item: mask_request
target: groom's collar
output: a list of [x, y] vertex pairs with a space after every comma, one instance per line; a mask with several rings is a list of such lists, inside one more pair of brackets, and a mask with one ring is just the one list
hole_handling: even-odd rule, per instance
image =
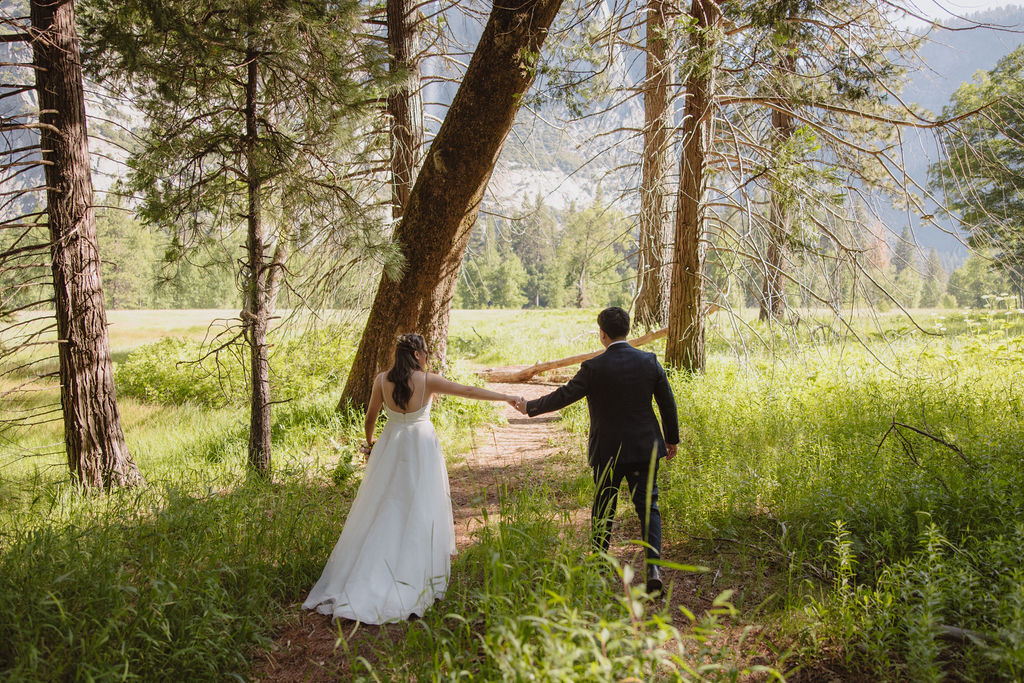
[[608, 345], [607, 349], [609, 349], [614, 346], [622, 344], [629, 345], [629, 341], [622, 339], [624, 340], [617, 340], [612, 342]]

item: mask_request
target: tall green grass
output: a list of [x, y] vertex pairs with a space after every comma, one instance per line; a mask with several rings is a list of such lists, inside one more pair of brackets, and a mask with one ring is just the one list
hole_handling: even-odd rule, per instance
[[[1024, 344], [1020, 314], [946, 317], [946, 336], [933, 337], [897, 327], [880, 331], [873, 346], [833, 348], [809, 343], [785, 358], [754, 357], [744, 366], [713, 355], [705, 377], [671, 376], [682, 424], [680, 456], [664, 469], [662, 495], [666, 537], [722, 540], [768, 559], [781, 622], [789, 622], [799, 638], [806, 637], [808, 659], [820, 657], [827, 642], [840, 649], [846, 666], [885, 679], [936, 680], [951, 673], [970, 680], [1018, 679], [1022, 669], [1020, 568], [1012, 548], [1024, 523], [1024, 469], [1020, 465], [1020, 445], [1024, 440]], [[948, 626], [980, 634], [978, 638], [951, 643]]]
[[[134, 346], [121, 353], [116, 375], [128, 445], [147, 482], [142, 488], [90, 497], [69, 486], [59, 422], [7, 433], [0, 451], [0, 677], [14, 680], [215, 679], [248, 677], [253, 655], [287, 606], [300, 599], [316, 578], [339, 532], [348, 502], [358, 483], [363, 416], [355, 412], [337, 413], [335, 405], [351, 351], [351, 334], [320, 330], [281, 338], [275, 348], [275, 388], [283, 401], [273, 410], [274, 484], [249, 480], [245, 467], [248, 419], [244, 399], [244, 374], [229, 363], [222, 369], [197, 364], [199, 345], [186, 339], [167, 339], [138, 344], [145, 334], [127, 334]], [[447, 398], [438, 402], [434, 419], [451, 455], [481, 423], [497, 419], [493, 405]], [[478, 381], [456, 365], [452, 374], [461, 381]]]
[[[1023, 475], [1019, 463], [1024, 397], [1024, 318], [1016, 313], [955, 313], [922, 320], [931, 337], [893, 315], [857, 323], [865, 348], [808, 323], [792, 331], [714, 320], [706, 376], [673, 375], [683, 440], [679, 456], [661, 470], [662, 508], [669, 559], [719, 561], [724, 578], [699, 584], [711, 608], [692, 616], [653, 603], [621, 581], [632, 570], [589, 555], [585, 535], [562, 509], [586, 507], [590, 489], [583, 463], [585, 412], [581, 404], [565, 412], [563, 423], [576, 437], [565, 449], [580, 473], [501, 492], [501, 510], [455, 562], [449, 594], [422, 619], [402, 626], [401, 637], [347, 641], [342, 631], [334, 663], [352, 675], [376, 680], [486, 680], [733, 679], [763, 670], [733, 659], [714, 632], [721, 623], [763, 621], [801, 666], [836, 658], [855, 675], [879, 679], [1019, 679], [1022, 674], [1024, 615], [1019, 550], [1024, 539]], [[355, 445], [361, 437], [361, 415], [334, 412], [352, 336], [282, 336], [276, 386], [288, 402], [274, 407], [274, 483], [251, 481], [245, 471], [246, 416], [242, 374], [225, 387], [191, 376], [191, 342], [159, 342], [150, 331], [122, 330], [126, 346], [117, 348], [119, 389], [129, 445], [148, 483], [140, 489], [87, 497], [68, 487], [62, 455], [21, 458], [21, 453], [60, 447], [59, 423], [6, 439], [0, 450], [0, 679], [245, 679], [276, 626], [292, 618], [332, 548], [360, 475]], [[454, 313], [451, 344], [457, 380], [472, 381], [469, 365], [523, 364], [595, 349], [594, 311]], [[476, 426], [497, 419], [493, 404], [445, 399], [433, 413], [447, 453], [456, 455]], [[182, 316], [174, 334], [198, 335], [197, 318]], [[960, 450], [903, 427], [886, 436], [894, 421], [915, 427]], [[735, 588], [732, 605], [714, 598], [723, 587]]]
[[338, 494], [317, 479], [293, 477], [287, 483], [267, 486], [254, 481], [237, 481], [228, 489], [165, 485], [89, 498], [66, 486], [49, 493], [48, 510], [37, 510], [33, 519], [6, 518], [0, 554], [0, 676], [13, 680], [174, 680], [243, 678], [248, 672], [251, 649], [263, 642], [280, 605], [297, 598], [296, 587], [310, 585], [319, 573], [321, 558], [309, 549], [329, 546], [339, 529]]

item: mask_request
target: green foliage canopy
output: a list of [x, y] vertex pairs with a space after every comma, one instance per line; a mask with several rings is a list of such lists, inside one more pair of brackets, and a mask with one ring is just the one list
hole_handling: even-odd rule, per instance
[[[171, 235], [173, 251], [180, 255], [205, 242], [228, 239], [250, 213], [249, 181], [258, 182], [262, 209], [258, 209], [272, 239], [290, 241], [301, 250], [344, 262], [353, 250], [387, 256], [390, 248], [360, 193], [366, 186], [365, 163], [381, 141], [372, 136], [371, 118], [381, 97], [379, 85], [386, 83], [383, 49], [372, 41], [358, 38], [364, 9], [356, 0], [326, 3], [297, 0], [172, 0], [156, 3], [139, 0], [89, 0], [81, 6], [85, 62], [91, 74], [132, 100], [147, 120], [130, 161], [129, 189], [141, 197], [139, 212], [144, 221], [162, 227]], [[255, 132], [247, 129], [246, 88], [255, 85]]]

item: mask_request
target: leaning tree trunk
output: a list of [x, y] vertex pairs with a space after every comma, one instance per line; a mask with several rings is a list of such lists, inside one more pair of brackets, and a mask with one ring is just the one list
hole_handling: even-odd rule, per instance
[[[787, 306], [784, 291], [785, 244], [789, 236], [792, 221], [790, 204], [784, 197], [792, 191], [785, 187], [785, 173], [780, 179], [778, 165], [782, 150], [788, 144], [796, 129], [794, 116], [791, 112], [773, 107], [771, 113], [773, 148], [776, 161], [776, 174], [773, 179], [767, 244], [759, 319], [763, 321], [782, 320]], [[780, 60], [778, 67], [780, 84], [795, 70], [796, 60], [794, 55], [785, 55]]]
[[250, 404], [250, 425], [248, 447], [248, 465], [255, 473], [263, 477], [269, 477], [271, 472], [271, 407], [269, 377], [269, 348], [267, 338], [271, 304], [269, 296], [272, 285], [272, 273], [274, 266], [266, 261], [267, 239], [266, 229], [263, 221], [261, 196], [262, 180], [257, 160], [258, 128], [257, 116], [258, 54], [250, 48], [247, 52], [247, 78], [245, 84], [245, 104], [246, 126], [245, 150], [247, 193], [247, 275], [245, 305], [242, 315], [246, 341], [250, 348], [251, 395]]
[[407, 261], [403, 277], [393, 281], [383, 275], [339, 405], [347, 404], [366, 405], [375, 373], [388, 365], [396, 334], [415, 330], [424, 335], [436, 362], [445, 363], [449, 309], [462, 259], [491, 173], [524, 95], [535, 77], [537, 56], [562, 0], [520, 0], [515, 3], [495, 3], [462, 82], [443, 123], [427, 153], [395, 235]]
[[672, 69], [668, 59], [669, 38], [667, 34], [673, 0], [649, 0], [646, 17], [646, 75], [643, 87], [645, 115], [640, 203], [639, 239], [637, 279], [634, 307], [634, 323], [639, 329], [648, 330], [661, 328], [666, 320], [668, 303], [668, 275], [666, 267], [666, 248], [669, 212], [665, 209], [666, 188], [668, 171], [668, 146], [671, 114], [669, 90]]
[[40, 141], [45, 167], [55, 310], [58, 334], [59, 370], [66, 450], [72, 478], [88, 488], [138, 484], [143, 480], [128, 450], [119, 417], [107, 329], [96, 232], [80, 54], [73, 0], [34, 0], [31, 4], [32, 41], [41, 123]]
[[404, 72], [405, 82], [389, 95], [387, 103], [391, 127], [392, 213], [396, 220], [401, 217], [412, 190], [421, 155], [423, 140], [423, 117], [418, 54], [417, 4], [411, 0], [387, 0], [386, 10], [391, 73]]
[[692, 30], [683, 129], [673, 255], [671, 289], [665, 360], [668, 365], [692, 372], [703, 372], [705, 365], [704, 265], [706, 248], [705, 239], [703, 195], [705, 186], [706, 158], [711, 141], [714, 82], [714, 68], [715, 34], [722, 18], [716, 0], [693, 0], [690, 12], [694, 23]]

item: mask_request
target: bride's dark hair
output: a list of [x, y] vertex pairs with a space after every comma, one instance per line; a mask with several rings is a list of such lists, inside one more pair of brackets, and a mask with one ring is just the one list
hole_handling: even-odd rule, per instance
[[412, 389], [409, 384], [409, 379], [413, 371], [422, 369], [415, 355], [417, 351], [427, 352], [427, 347], [424, 339], [420, 334], [410, 333], [399, 335], [396, 346], [394, 364], [386, 376], [388, 380], [394, 384], [393, 397], [395, 405], [405, 410], [412, 395]]

